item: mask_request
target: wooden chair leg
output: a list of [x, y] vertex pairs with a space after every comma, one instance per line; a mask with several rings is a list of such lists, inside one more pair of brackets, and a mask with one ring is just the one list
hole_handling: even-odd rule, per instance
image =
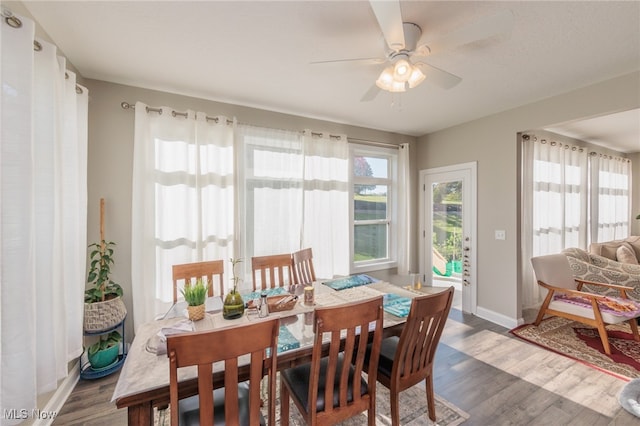
[[376, 403], [375, 392], [370, 395], [369, 396], [370, 400], [369, 400], [368, 421], [368, 426], [375, 426], [376, 424]]
[[280, 416], [280, 422], [282, 426], [289, 426], [289, 410], [290, 398], [288, 390], [285, 384], [284, 384], [281, 379], [280, 400], [281, 411]]
[[637, 319], [635, 318], [631, 319], [628, 322], [630, 325], [632, 332], [635, 341], [640, 341], [640, 336], [638, 330], [638, 326]]
[[534, 323], [534, 325], [538, 326], [541, 322], [544, 317], [544, 315], [553, 297], [553, 292], [549, 291], [542, 305], [541, 306], [536, 319]]
[[429, 418], [434, 422], [436, 421], [435, 402], [434, 397], [433, 380], [431, 375], [425, 378], [426, 387], [427, 401]]
[[603, 323], [599, 323], [597, 326], [598, 331], [604, 348], [604, 350], [607, 355], [611, 355], [611, 351], [607, 333], [606, 329]]
[[399, 391], [390, 388], [390, 406], [391, 412], [392, 426], [400, 426], [399, 419]]

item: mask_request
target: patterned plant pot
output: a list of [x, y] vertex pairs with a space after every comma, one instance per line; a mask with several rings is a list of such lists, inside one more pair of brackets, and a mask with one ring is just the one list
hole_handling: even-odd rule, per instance
[[124, 302], [120, 296], [102, 302], [86, 303], [84, 305], [84, 330], [88, 332], [97, 332], [106, 330], [113, 327], [121, 322], [126, 317], [127, 311]]
[[203, 303], [202, 305], [194, 306], [187, 306], [189, 320], [196, 321], [204, 319], [205, 314], [205, 306]]

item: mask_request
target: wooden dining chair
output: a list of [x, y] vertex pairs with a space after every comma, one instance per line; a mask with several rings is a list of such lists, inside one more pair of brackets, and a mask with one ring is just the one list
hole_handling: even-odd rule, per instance
[[[368, 411], [368, 425], [375, 425], [375, 403], [376, 375], [380, 343], [382, 339], [383, 323], [382, 297], [334, 307], [316, 308], [314, 326], [315, 336], [311, 362], [281, 371], [281, 424], [285, 426], [289, 425], [289, 399], [292, 399], [307, 424], [334, 424], [363, 412]], [[366, 337], [369, 330], [373, 330], [371, 355], [367, 360], [367, 367], [372, 372], [365, 381], [362, 375], [367, 349], [367, 338], [361, 338], [361, 332]], [[328, 355], [323, 357], [323, 345], [328, 345]]]
[[[597, 329], [603, 346], [604, 351], [607, 355], [611, 355], [611, 349], [606, 328], [607, 324], [620, 324], [624, 322], [628, 322], [635, 341], [640, 341], [640, 337], [636, 318], [640, 317], [640, 304], [629, 299], [626, 292], [634, 288], [620, 285], [587, 281], [574, 277], [565, 254], [551, 254], [533, 257], [531, 261], [538, 285], [547, 290], [547, 294], [541, 306], [534, 324], [538, 326], [546, 315], [558, 316], [589, 325]], [[584, 284], [596, 287], [613, 290], [618, 293], [619, 297], [604, 296], [588, 292], [583, 289]], [[636, 313], [603, 309], [607, 304], [620, 303], [624, 304], [623, 308], [628, 309]]]
[[287, 287], [293, 284], [293, 280], [291, 254], [283, 254], [252, 257], [252, 265], [253, 287], [253, 291], [264, 289], [280, 287]]
[[213, 298], [214, 294], [214, 277], [218, 277], [219, 296], [224, 295], [224, 264], [223, 260], [215, 260], [213, 261], [207, 261], [173, 265], [172, 269], [173, 277], [173, 303], [177, 302], [178, 298], [179, 282], [183, 280], [182, 287], [188, 281], [190, 282], [196, 279], [205, 279], [209, 285], [208, 296]]
[[[432, 421], [436, 421], [433, 381], [433, 365], [437, 347], [451, 307], [454, 291], [454, 286], [438, 293], [413, 298], [409, 314], [400, 336], [395, 336], [384, 339], [381, 344], [377, 374], [377, 380], [390, 390], [390, 401], [392, 425], [399, 426], [399, 393], [419, 383], [424, 379], [426, 386], [426, 394], [429, 417]], [[366, 357], [376, 356], [372, 347]]]
[[[277, 353], [277, 341], [279, 329], [279, 320], [276, 318], [264, 321], [257, 321], [240, 328], [231, 328], [172, 335], [167, 337], [167, 352], [169, 359], [170, 399], [171, 425], [211, 425], [216, 424], [239, 425], [252, 425], [265, 424], [260, 408], [262, 403], [260, 396], [261, 381], [266, 368], [268, 379], [268, 424], [273, 426], [275, 419], [275, 404]], [[178, 379], [178, 369], [190, 366], [197, 366], [198, 380], [198, 394], [181, 400]], [[238, 358], [244, 355], [250, 355], [249, 376], [249, 382], [238, 383], [239, 362]], [[213, 390], [212, 375], [215, 367], [224, 371], [224, 388]], [[266, 356], [267, 348], [271, 352]], [[220, 361], [224, 364], [214, 364]]]
[[313, 263], [313, 256], [311, 248], [306, 248], [292, 253], [292, 262], [294, 283], [298, 285], [305, 285], [312, 284], [316, 279]]

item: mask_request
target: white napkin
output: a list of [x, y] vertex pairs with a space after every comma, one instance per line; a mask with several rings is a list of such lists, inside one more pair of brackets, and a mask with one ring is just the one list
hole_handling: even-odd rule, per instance
[[186, 319], [178, 322], [174, 324], [169, 327], [165, 327], [161, 328], [157, 334], [160, 339], [156, 352], [157, 355], [166, 354], [166, 340], [167, 336], [189, 332], [194, 331], [194, 326], [191, 320]]

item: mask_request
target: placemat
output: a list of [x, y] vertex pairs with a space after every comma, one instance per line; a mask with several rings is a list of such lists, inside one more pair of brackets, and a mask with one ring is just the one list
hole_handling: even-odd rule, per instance
[[384, 311], [401, 318], [408, 316], [411, 306], [411, 298], [401, 296], [391, 293], [384, 295], [383, 300], [383, 307]]
[[[282, 325], [279, 328], [279, 334], [277, 344], [277, 350], [278, 354], [287, 351], [299, 348], [300, 347], [300, 343], [293, 335], [286, 326]], [[266, 354], [268, 358], [270, 355], [270, 348], [267, 348]]]
[[323, 282], [323, 284], [328, 286], [333, 289], [337, 291], [369, 284], [380, 281], [366, 274], [359, 274], [346, 277]]
[[[249, 300], [260, 299], [263, 290], [259, 290], [244, 294], [241, 294], [242, 298], [245, 303], [249, 301]], [[266, 290], [267, 296], [272, 296], [285, 294], [289, 293], [285, 287], [277, 287], [271, 288]]]

